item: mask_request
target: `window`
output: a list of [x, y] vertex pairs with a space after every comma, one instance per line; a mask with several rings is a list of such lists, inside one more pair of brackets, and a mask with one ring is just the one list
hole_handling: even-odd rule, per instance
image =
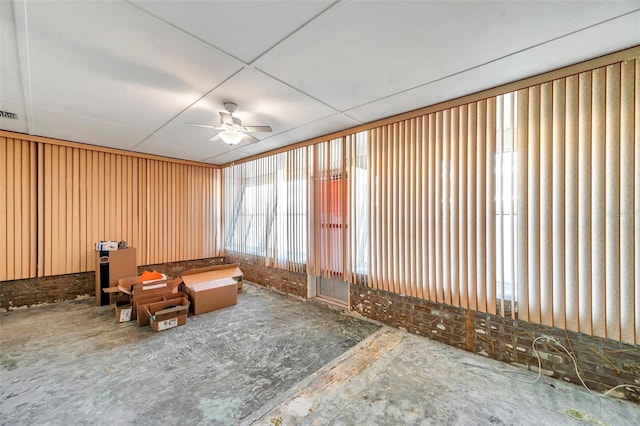
[[495, 173], [496, 229], [496, 293], [500, 312], [509, 315], [516, 300], [516, 267], [517, 263], [516, 240], [517, 213], [516, 208], [516, 166], [517, 154], [515, 150], [515, 93], [510, 93], [497, 97], [497, 117], [496, 153], [494, 157]]
[[264, 257], [265, 264], [303, 271], [306, 267], [307, 255], [307, 180], [306, 161], [307, 149], [303, 147], [295, 150], [237, 165], [225, 170], [225, 211], [226, 247], [229, 251]]

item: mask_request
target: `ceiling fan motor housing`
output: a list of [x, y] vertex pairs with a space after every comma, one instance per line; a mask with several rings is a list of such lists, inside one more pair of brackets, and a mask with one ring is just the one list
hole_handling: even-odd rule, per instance
[[232, 102], [225, 102], [224, 105], [225, 109], [231, 114], [233, 114], [236, 110], [238, 105]]

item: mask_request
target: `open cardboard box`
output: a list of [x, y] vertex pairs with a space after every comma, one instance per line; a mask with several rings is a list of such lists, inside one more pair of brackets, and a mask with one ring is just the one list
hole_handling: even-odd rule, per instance
[[131, 320], [132, 310], [131, 300], [128, 296], [124, 295], [118, 295], [114, 297], [115, 306], [116, 322], [119, 323], [123, 322], [127, 322]]
[[149, 325], [150, 319], [147, 310], [143, 309], [143, 305], [149, 305], [153, 303], [161, 302], [183, 298], [189, 298], [185, 293], [178, 291], [180, 292], [156, 296], [150, 296], [141, 298], [137, 300], [134, 306], [136, 313], [136, 321], [138, 326], [142, 326]]
[[128, 298], [132, 309], [130, 320], [137, 319], [137, 304], [141, 299], [153, 297], [161, 297], [159, 301], [167, 299], [178, 292], [178, 287], [181, 282], [180, 279], [171, 280], [173, 279], [156, 280], [151, 282], [139, 283], [137, 276], [132, 276], [119, 279], [117, 288], [115, 286], [102, 289], [106, 293], [119, 294], [118, 298], [123, 295]]
[[149, 318], [150, 325], [155, 332], [165, 330], [186, 324], [190, 303], [184, 296], [183, 298], [175, 299], [144, 305], [141, 308]]
[[[198, 282], [213, 281], [221, 279], [231, 278], [235, 280], [237, 284], [237, 292], [241, 293], [243, 289], [243, 274], [239, 267], [239, 264], [235, 263], [236, 264], [230, 264], [218, 265], [186, 271], [182, 273], [182, 281], [186, 283], [185, 278], [193, 283], [194, 282]], [[197, 275], [194, 277], [189, 277], [193, 275]]]

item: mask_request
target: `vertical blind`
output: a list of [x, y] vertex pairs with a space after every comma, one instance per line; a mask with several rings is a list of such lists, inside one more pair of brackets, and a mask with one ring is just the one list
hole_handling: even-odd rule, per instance
[[[284, 227], [302, 235], [307, 249], [299, 260], [308, 259], [313, 275], [333, 277], [383, 290], [465, 308], [512, 317], [632, 343], [640, 342], [640, 148], [640, 69], [637, 57], [503, 94], [393, 122], [366, 131], [312, 144], [303, 156], [307, 169], [298, 175], [306, 178], [308, 191], [292, 195], [306, 199], [292, 208], [297, 212], [307, 211], [308, 232], [288, 224]], [[234, 229], [226, 245], [244, 251], [249, 241], [264, 239], [266, 263], [276, 265], [279, 258], [265, 249], [278, 245], [271, 240], [274, 213], [283, 216], [281, 192], [267, 185], [283, 186], [277, 177], [284, 153], [226, 169], [227, 229]], [[252, 194], [253, 205], [245, 200], [251, 185], [262, 188]], [[292, 236], [280, 226], [278, 234]]]
[[640, 342], [640, 207], [640, 100], [638, 59], [610, 65], [518, 91], [518, 187], [518, 209], [528, 213], [518, 217], [518, 250], [519, 254], [518, 293], [519, 318], [627, 342]]
[[35, 187], [37, 180], [36, 154], [37, 148], [37, 143], [13, 139], [0, 138], [0, 281], [21, 278], [36, 276], [37, 258], [38, 219], [36, 215], [38, 202], [37, 192], [24, 189]]
[[314, 145], [313, 162], [314, 166], [313, 177], [312, 218], [311, 222], [314, 238], [311, 260], [313, 267], [313, 274], [319, 277], [344, 278], [347, 269], [346, 265], [348, 261], [347, 226], [347, 213], [349, 189], [348, 185], [349, 175], [346, 169], [346, 147], [344, 138], [340, 138]]
[[496, 211], [494, 199], [493, 159], [496, 145], [496, 98], [429, 114], [370, 130], [368, 160], [371, 192], [370, 206], [371, 216], [369, 233], [371, 237], [369, 282], [372, 287], [397, 293], [487, 312], [496, 313]]
[[248, 254], [264, 258], [265, 266], [272, 266], [299, 272], [307, 272], [309, 241], [308, 237], [309, 219], [307, 214], [308, 190], [308, 149], [304, 147], [298, 149], [229, 167], [224, 170], [224, 213], [225, 247], [227, 251]]
[[0, 181], [2, 206], [0, 213], [0, 281], [88, 271], [95, 269], [95, 242], [101, 240], [123, 240], [137, 248], [138, 264], [142, 265], [218, 256], [218, 228], [220, 196], [220, 173], [217, 169], [47, 143], [27, 141], [2, 137], [0, 141]]
[[370, 254], [369, 286], [384, 290], [490, 313], [509, 315], [534, 322], [633, 343], [640, 341], [640, 228], [638, 218], [640, 194], [640, 103], [638, 58], [562, 78], [517, 91], [375, 128], [369, 131], [368, 167], [371, 191]]

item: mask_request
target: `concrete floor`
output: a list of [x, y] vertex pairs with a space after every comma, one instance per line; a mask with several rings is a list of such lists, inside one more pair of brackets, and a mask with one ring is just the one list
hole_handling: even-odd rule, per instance
[[284, 296], [248, 283], [236, 306], [188, 318], [187, 325], [155, 334], [149, 327], [139, 328], [132, 323], [116, 324], [112, 307], [95, 307], [92, 298], [32, 308], [28, 310], [0, 313], [0, 425], [80, 424], [295, 425], [479, 425], [498, 424], [521, 425], [576, 425], [581, 424], [640, 425], [640, 406], [627, 401], [593, 396], [575, 385], [547, 378], [533, 384], [522, 383], [535, 375], [522, 376], [522, 370], [416, 336], [364, 321], [323, 305]]

